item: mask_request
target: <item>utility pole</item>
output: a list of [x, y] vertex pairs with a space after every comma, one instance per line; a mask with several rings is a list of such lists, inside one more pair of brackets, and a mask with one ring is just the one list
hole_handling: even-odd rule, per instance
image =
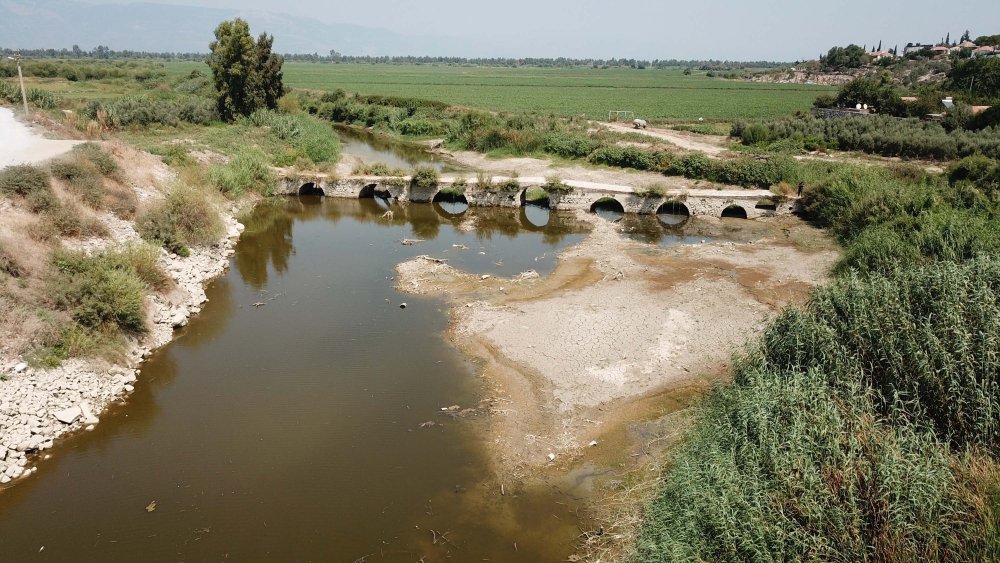
[[24, 109], [25, 118], [29, 119], [29, 112], [21, 65], [22, 56], [20, 50], [15, 52], [15, 57], [8, 57], [8, 59], [15, 61], [17, 66], [23, 105]]

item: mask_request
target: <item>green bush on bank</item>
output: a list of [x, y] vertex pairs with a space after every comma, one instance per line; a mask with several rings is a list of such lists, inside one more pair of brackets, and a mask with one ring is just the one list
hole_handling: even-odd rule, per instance
[[137, 230], [144, 239], [161, 246], [170, 252], [182, 256], [189, 256], [189, 246], [213, 244], [223, 235], [224, 227], [219, 213], [203, 193], [195, 189], [178, 186], [167, 193], [164, 199], [147, 210], [136, 222]]

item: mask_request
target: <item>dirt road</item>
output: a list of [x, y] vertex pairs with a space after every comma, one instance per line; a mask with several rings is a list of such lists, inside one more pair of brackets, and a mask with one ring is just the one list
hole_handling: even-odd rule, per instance
[[11, 109], [0, 107], [0, 168], [17, 164], [28, 164], [46, 161], [67, 152], [81, 142], [69, 140], [53, 140], [44, 138], [40, 133], [16, 119]]
[[637, 130], [629, 125], [618, 123], [603, 124], [608, 129], [615, 131], [629, 133], [638, 133], [666, 141], [680, 148], [687, 150], [704, 152], [710, 156], [717, 156], [726, 151], [727, 137], [700, 135], [667, 129], [651, 128]]

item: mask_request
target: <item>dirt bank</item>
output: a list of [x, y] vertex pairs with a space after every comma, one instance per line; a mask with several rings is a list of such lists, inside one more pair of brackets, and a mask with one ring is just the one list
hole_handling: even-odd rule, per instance
[[[792, 218], [768, 223], [748, 222], [735, 240], [663, 248], [632, 241], [620, 235], [617, 225], [582, 213], [580, 219], [592, 222], [594, 231], [579, 245], [564, 252], [554, 273], [541, 279], [529, 272], [513, 279], [481, 278], [464, 273], [428, 256], [399, 264], [397, 282], [400, 291], [451, 296], [452, 342], [484, 361], [482, 372], [494, 397], [491, 421], [492, 441], [498, 461], [498, 475], [522, 477], [543, 466], [560, 466], [582, 457], [593, 439], [600, 443], [621, 424], [643, 419], [648, 398], [685, 388], [701, 388], [724, 375], [731, 353], [760, 330], [766, 318], [788, 303], [805, 301], [811, 287], [823, 280], [837, 256], [832, 244], [817, 231]], [[702, 220], [701, 232], [725, 237], [735, 224], [718, 220]]]
[[[198, 312], [205, 301], [204, 283], [226, 270], [236, 240], [243, 228], [233, 217], [235, 208], [220, 209], [226, 228], [226, 237], [210, 247], [192, 247], [190, 256], [185, 258], [162, 252], [158, 261], [173, 281], [170, 292], [152, 294], [147, 298], [148, 332], [142, 339], [130, 343], [124, 360], [117, 364], [95, 359], [73, 359], [52, 370], [31, 368], [17, 352], [26, 348], [16, 328], [20, 322], [36, 322], [35, 316], [22, 312], [4, 311], [9, 316], [25, 315], [23, 319], [6, 318], [0, 324], [4, 331], [0, 354], [0, 485], [34, 472], [34, 466], [59, 436], [91, 427], [99, 422], [99, 415], [110, 403], [125, 399], [133, 390], [141, 361], [153, 350], [171, 341], [175, 328], [186, 324], [190, 315]], [[140, 201], [148, 202], [164, 197], [159, 189], [173, 181], [173, 172], [156, 157], [117, 143], [104, 143], [105, 149], [116, 158], [125, 177], [123, 183], [133, 189]], [[108, 212], [96, 215], [111, 234], [106, 238], [61, 241], [64, 247], [92, 251], [138, 241], [139, 237], [132, 222], [121, 220]], [[16, 232], [0, 230], [6, 240], [21, 240], [19, 250], [26, 255], [32, 253], [31, 240], [22, 236], [33, 217], [6, 202], [0, 201], [0, 225], [20, 225]], [[43, 260], [36, 255], [25, 258]]]

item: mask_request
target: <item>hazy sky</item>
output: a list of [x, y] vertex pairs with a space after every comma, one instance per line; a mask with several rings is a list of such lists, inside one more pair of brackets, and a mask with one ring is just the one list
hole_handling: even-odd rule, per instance
[[[338, 23], [349, 23], [391, 30], [406, 34], [457, 38], [453, 54], [469, 56], [515, 56], [619, 57], [679, 59], [799, 60], [813, 58], [835, 44], [877, 44], [881, 39], [884, 49], [917, 41], [934, 42], [949, 32], [956, 38], [969, 28], [973, 36], [1000, 33], [1000, 1], [996, 0], [919, 0], [880, 2], [850, 0], [838, 2], [707, 0], [676, 1], [670, 0], [509, 0], [478, 3], [471, 0], [300, 0], [279, 2], [274, 0], [159, 0], [163, 3], [264, 10], [287, 13]], [[102, 3], [128, 3], [136, 0], [89, 0]]]

